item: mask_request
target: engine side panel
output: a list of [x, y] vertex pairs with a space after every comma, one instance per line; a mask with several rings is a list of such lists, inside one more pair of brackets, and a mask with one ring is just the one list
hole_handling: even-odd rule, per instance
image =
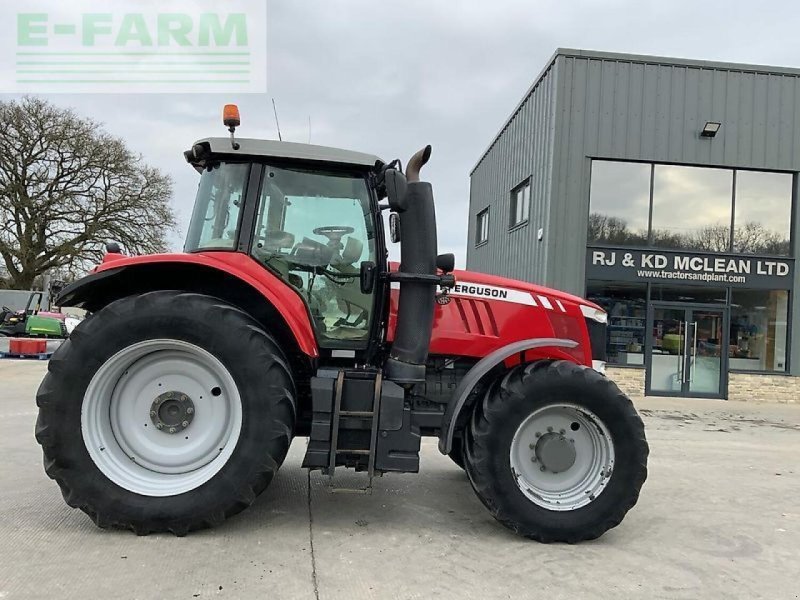
[[[431, 355], [455, 356], [481, 358], [500, 348], [521, 340], [548, 338], [574, 340], [579, 344], [575, 349], [555, 348], [539, 348], [525, 353], [525, 360], [535, 360], [541, 358], [561, 358], [588, 365], [592, 365], [591, 345], [584, 317], [579, 306], [587, 302], [568, 294], [528, 284], [465, 271], [455, 271], [457, 285], [446, 297], [439, 293], [434, 318], [434, 329], [429, 351]], [[388, 339], [393, 339], [397, 307], [397, 290], [392, 289]]]

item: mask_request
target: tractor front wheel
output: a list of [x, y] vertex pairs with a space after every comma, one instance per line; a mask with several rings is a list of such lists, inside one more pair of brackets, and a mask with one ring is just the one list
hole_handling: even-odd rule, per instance
[[294, 386], [286, 359], [277, 344], [249, 315], [215, 298], [196, 294], [162, 291], [118, 300], [81, 323], [53, 356], [37, 396], [39, 412], [35, 436], [43, 448], [46, 473], [58, 483], [67, 503], [84, 511], [101, 527], [123, 527], [141, 534], [166, 531], [179, 535], [218, 523], [247, 507], [270, 482], [285, 457], [292, 438], [295, 415]]
[[466, 433], [465, 454], [466, 470], [477, 495], [498, 521], [521, 535], [543, 542], [576, 542], [593, 539], [619, 524], [636, 502], [647, 474], [648, 447], [642, 422], [630, 401], [613, 382], [592, 369], [564, 361], [535, 363], [514, 368], [497, 381], [476, 408]]

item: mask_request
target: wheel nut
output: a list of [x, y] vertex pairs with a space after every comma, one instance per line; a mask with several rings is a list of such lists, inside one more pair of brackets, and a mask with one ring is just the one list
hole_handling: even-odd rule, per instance
[[150, 411], [150, 415], [151, 417], [155, 417], [156, 415], [156, 411]]
[[189, 414], [193, 414], [194, 410], [194, 408], [193, 407], [189, 407], [186, 409], [186, 413]]
[[548, 432], [553, 432], [553, 428], [552, 426], [548, 426], [547, 429]]
[[534, 443], [530, 443], [529, 445], [529, 449], [534, 450], [536, 446]]
[[170, 427], [169, 432], [171, 433], [175, 433], [176, 429], [175, 427]]
[[543, 464], [540, 468], [540, 471], [544, 472], [546, 469], [546, 468]]
[[541, 437], [541, 432], [536, 432], [535, 435], [536, 439], [537, 438]]
[[163, 429], [163, 424], [159, 423], [155, 426], [159, 429]]
[[186, 428], [187, 426], [188, 428], [189, 422], [185, 420], [184, 420], [182, 423], [182, 427]]

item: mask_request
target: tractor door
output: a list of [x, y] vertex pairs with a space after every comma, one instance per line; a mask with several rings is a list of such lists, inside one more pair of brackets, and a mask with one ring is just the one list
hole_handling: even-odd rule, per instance
[[319, 345], [323, 348], [365, 350], [369, 343], [376, 303], [376, 293], [362, 293], [360, 285], [361, 264], [365, 262], [376, 263], [376, 226], [369, 188], [365, 177], [361, 174], [313, 171], [266, 165], [264, 170], [260, 195], [253, 228], [252, 256], [295, 288], [306, 301], [316, 330]]

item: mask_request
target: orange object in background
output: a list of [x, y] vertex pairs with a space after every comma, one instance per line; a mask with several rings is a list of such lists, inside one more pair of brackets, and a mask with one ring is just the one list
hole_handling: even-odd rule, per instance
[[9, 354], [18, 355], [32, 355], [43, 354], [47, 352], [47, 340], [13, 338], [9, 340]]

